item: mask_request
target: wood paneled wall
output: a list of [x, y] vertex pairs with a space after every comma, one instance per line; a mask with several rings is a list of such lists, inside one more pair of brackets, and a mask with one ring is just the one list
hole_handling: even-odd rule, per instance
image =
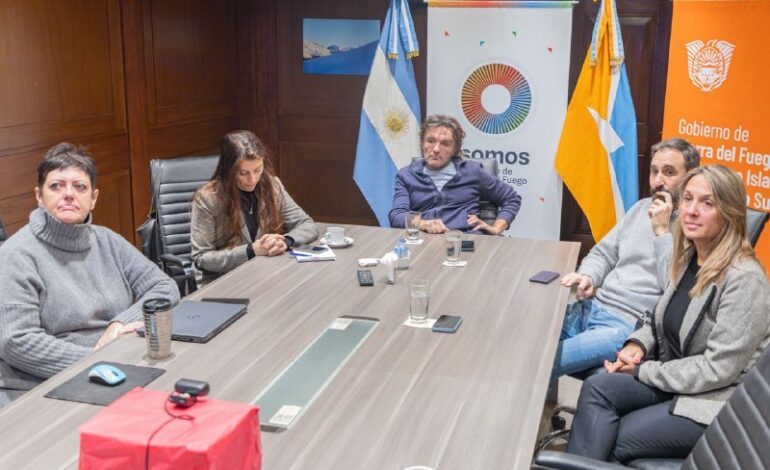
[[134, 223], [139, 224], [148, 212], [150, 199], [148, 166], [150, 159], [190, 155], [218, 154], [218, 144], [224, 134], [239, 127], [238, 86], [238, 40], [236, 16], [237, 6], [235, 0], [155, 0], [135, 1], [125, 0], [123, 4], [124, 38], [126, 53], [128, 115], [130, 128], [132, 183], [134, 206]]
[[98, 162], [100, 198], [94, 213], [95, 222], [110, 227], [129, 239], [134, 239], [134, 227], [142, 222], [149, 210], [149, 159], [216, 153], [221, 135], [240, 126], [239, 103], [239, 44], [236, 0], [28, 0], [0, 0], [0, 121], [0, 214], [12, 232], [26, 223], [28, 213], [36, 205], [32, 190], [36, 183], [36, 166], [48, 147], [63, 140], [86, 146]]
[[128, 182], [130, 174], [128, 131], [125, 108], [120, 6], [118, 0], [77, 0], [54, 2], [40, 1], [0, 1], [0, 109], [0, 213], [12, 233], [26, 223], [29, 212], [37, 205], [32, 191], [36, 183], [36, 169], [40, 158], [51, 145], [61, 141], [69, 141], [87, 146], [97, 157], [101, 195], [95, 217], [125, 235], [132, 231], [131, 200]]

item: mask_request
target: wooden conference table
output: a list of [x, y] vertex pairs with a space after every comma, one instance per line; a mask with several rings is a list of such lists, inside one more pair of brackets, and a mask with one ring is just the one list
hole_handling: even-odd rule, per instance
[[[437, 469], [520, 469], [529, 467], [569, 289], [554, 282], [548, 285], [532, 284], [527, 278], [543, 269], [566, 273], [575, 269], [579, 247], [577, 243], [476, 236], [476, 252], [462, 254], [470, 262], [463, 268], [441, 266], [444, 249], [443, 235], [423, 235], [424, 244], [411, 247], [412, 263], [409, 271], [399, 271], [396, 285], [386, 285], [384, 267], [372, 268], [376, 282], [374, 287], [359, 287], [356, 277], [357, 258], [378, 257], [389, 251], [403, 231], [359, 226], [343, 226], [355, 242], [348, 248], [335, 250], [338, 259], [332, 262], [299, 263], [287, 256], [255, 259], [189, 297], [250, 297], [248, 313], [206, 344], [174, 343], [172, 358], [157, 362], [146, 360], [144, 339], [132, 336], [116, 341], [63, 372], [0, 411], [0, 468], [77, 468], [80, 426], [102, 407], [44, 398], [44, 394], [98, 360], [162, 367], [168, 371], [147, 386], [151, 389], [170, 391], [180, 377], [209, 381], [212, 398], [250, 402], [339, 315], [378, 317], [380, 323], [310, 407], [289, 430], [281, 433], [262, 432], [263, 469], [401, 469], [420, 464]], [[443, 314], [461, 315], [465, 320], [456, 334], [444, 334], [403, 326], [409, 307], [408, 280], [423, 277], [431, 281], [430, 318]]]

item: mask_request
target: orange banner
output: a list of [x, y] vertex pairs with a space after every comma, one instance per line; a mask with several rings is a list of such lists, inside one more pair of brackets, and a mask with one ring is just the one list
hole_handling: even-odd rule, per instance
[[[701, 164], [724, 164], [739, 173], [747, 190], [747, 205], [759, 210], [770, 211], [770, 120], [766, 117], [770, 106], [768, 82], [770, 75], [770, 55], [766, 46], [770, 40], [770, 2], [753, 0], [731, 1], [688, 1], [676, 0], [674, 4], [673, 22], [671, 34], [663, 132], [663, 138], [679, 136], [687, 139], [699, 148], [702, 157]], [[770, 269], [770, 227], [767, 227], [755, 248], [765, 267]]]

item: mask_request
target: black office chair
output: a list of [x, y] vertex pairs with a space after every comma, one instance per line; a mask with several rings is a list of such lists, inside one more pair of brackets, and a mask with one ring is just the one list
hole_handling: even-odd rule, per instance
[[770, 217], [770, 213], [756, 210], [751, 208], [747, 208], [747, 236], [752, 246], [755, 246], [760, 236], [765, 225]]
[[158, 264], [176, 281], [182, 296], [194, 292], [197, 288], [191, 254], [190, 229], [192, 195], [211, 178], [217, 166], [219, 155], [168, 159], [154, 159], [150, 163], [152, 194], [150, 219], [138, 230], [142, 236], [145, 255]]
[[[574, 407], [566, 406], [557, 406], [553, 411], [550, 418], [550, 423], [553, 430], [540, 438], [536, 445], [536, 451], [540, 451], [547, 448], [556, 441], [566, 439], [569, 433], [569, 429], [566, 429], [566, 421], [560, 414], [565, 413], [574, 415], [576, 411]], [[752, 246], [755, 246], [760, 236], [765, 225], [770, 217], [770, 213], [756, 210], [751, 208], [747, 208], [746, 220], [747, 228], [747, 236]], [[569, 376], [582, 381], [586, 379], [590, 376], [604, 371], [604, 367], [602, 366], [596, 368], [578, 372]]]
[[8, 238], [8, 234], [5, 226], [1, 218], [0, 221], [0, 247]]
[[[481, 200], [479, 203], [479, 213], [478, 217], [488, 224], [492, 226], [497, 218], [499, 207], [495, 204], [489, 201]], [[483, 159], [473, 159], [481, 164], [484, 170], [497, 178], [498, 176], [498, 160], [494, 158], [489, 159], [485, 158]]]
[[639, 459], [629, 462], [624, 466], [559, 452], [543, 451], [536, 455], [531, 468], [537, 470], [567, 469], [571, 470], [635, 468], [640, 469], [736, 469], [749, 470], [770, 468], [770, 453], [767, 448], [770, 431], [770, 348], [766, 348], [756, 365], [746, 375], [723, 408], [698, 441], [686, 459], [652, 458]]
[[[493, 225], [497, 217], [499, 211], [499, 207], [491, 201], [481, 200], [479, 202], [479, 212], [478, 217], [489, 225]], [[468, 159], [480, 163], [485, 171], [498, 178], [498, 161], [493, 158], [489, 159], [484, 158], [480, 159]], [[414, 157], [412, 161], [422, 160], [424, 157]]]

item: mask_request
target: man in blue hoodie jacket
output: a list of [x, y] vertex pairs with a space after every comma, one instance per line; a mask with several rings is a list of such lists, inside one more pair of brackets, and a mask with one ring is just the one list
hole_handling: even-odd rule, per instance
[[[404, 228], [406, 215], [411, 211], [419, 211], [422, 215], [420, 229], [429, 233], [442, 233], [451, 230], [497, 235], [508, 228], [519, 210], [522, 198], [508, 185], [484, 170], [480, 163], [470, 160], [464, 160], [461, 156], [462, 140], [465, 134], [457, 120], [451, 117], [442, 115], [431, 115], [422, 123], [420, 134], [423, 159], [414, 161], [397, 173], [392, 210], [389, 214], [391, 227]], [[480, 200], [488, 200], [500, 207], [497, 218], [491, 226], [478, 217]]]

